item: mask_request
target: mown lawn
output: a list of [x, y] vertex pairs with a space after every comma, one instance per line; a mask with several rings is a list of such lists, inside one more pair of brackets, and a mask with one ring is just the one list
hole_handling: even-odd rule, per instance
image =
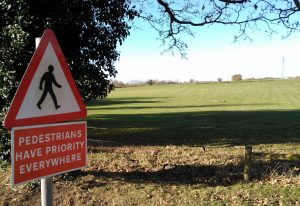
[[[300, 80], [279, 80], [275, 81], [263, 81], [224, 83], [189, 84], [158, 85], [124, 88], [117, 88], [107, 99], [88, 102], [88, 135], [89, 167], [79, 172], [55, 177], [54, 199], [56, 205], [224, 205], [300, 205]], [[24, 185], [12, 190], [9, 185], [10, 168], [0, 171], [0, 205], [40, 205], [38, 184]], [[255, 155], [252, 173], [252, 182], [243, 182], [244, 152], [244, 145], [252, 144]]]
[[231, 145], [260, 144], [299, 142], [300, 96], [300, 80], [288, 81], [268, 81], [227, 83], [193, 84], [161, 85], [117, 89], [106, 99], [89, 103], [88, 110], [88, 117], [91, 134], [89, 138], [113, 142], [122, 145], [197, 145], [205, 144], [222, 145], [227, 144]]

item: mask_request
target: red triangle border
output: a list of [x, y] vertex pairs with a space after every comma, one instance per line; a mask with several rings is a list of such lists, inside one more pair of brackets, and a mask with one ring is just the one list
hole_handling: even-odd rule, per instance
[[[81, 96], [78, 90], [76, 85], [61, 49], [53, 31], [50, 29], [46, 29], [43, 34], [40, 42], [27, 68], [19, 86], [11, 104], [8, 112], [4, 120], [4, 127], [8, 129], [12, 127], [33, 125], [55, 123], [74, 120], [82, 119], [86, 117], [87, 112]], [[16, 117], [22, 104], [28, 89], [30, 85], [34, 75], [37, 70], [41, 60], [50, 41], [51, 44], [67, 80], [80, 109], [80, 111], [76, 112], [71, 112], [44, 116], [28, 118], [20, 119], [16, 119]]]

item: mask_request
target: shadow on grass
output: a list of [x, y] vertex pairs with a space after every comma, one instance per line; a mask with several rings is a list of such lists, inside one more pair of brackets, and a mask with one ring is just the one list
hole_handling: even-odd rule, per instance
[[[152, 101], [148, 100], [150, 101], [126, 101], [126, 104], [124, 101], [124, 105], [126, 106], [115, 107], [117, 106], [109, 107], [105, 107], [101, 109], [106, 110], [118, 110], [123, 109], [121, 110], [142, 109], [176, 109], [199, 108], [219, 107], [234, 107], [253, 106], [266, 106], [277, 105], [275, 104], [259, 104], [261, 103], [255, 104], [228, 104], [222, 103], [216, 104], [200, 105], [176, 106], [134, 106], [134, 104], [139, 103], [159, 103], [159, 101]], [[100, 107], [97, 107], [93, 108], [89, 108], [89, 110], [98, 110], [102, 108]], [[132, 104], [132, 106], [128, 106], [127, 103]], [[105, 106], [109, 104], [104, 104], [101, 106]], [[121, 104], [119, 101], [117, 104]]]
[[[81, 171], [75, 175], [80, 176], [92, 175], [96, 178], [112, 178], [115, 180], [137, 183], [173, 184], [191, 185], [200, 184], [213, 187], [218, 186], [228, 186], [243, 182], [243, 171], [244, 167], [243, 162], [239, 164], [215, 165], [164, 165], [162, 169], [157, 171], [145, 171], [137, 170], [126, 172], [113, 172], [97, 170]], [[252, 180], [257, 181], [261, 180], [266, 181], [273, 179], [285, 177], [286, 179], [300, 176], [300, 162], [279, 160], [277, 161], [254, 161], [252, 171]]]
[[242, 181], [242, 174], [237, 170], [242, 170], [242, 165], [228, 165], [223, 167], [219, 166], [207, 165], [203, 166], [185, 165], [165, 165], [161, 170], [157, 171], [139, 171], [139, 170], [127, 172], [117, 172], [95, 171], [90, 171], [82, 172], [82, 175], [86, 175], [91, 174], [98, 178], [112, 178], [116, 180], [120, 180], [130, 182], [138, 183], [143, 182], [147, 183], [170, 184], [205, 184], [209, 186], [228, 185], [236, 184], [238, 182]]
[[[127, 97], [125, 98], [104, 99], [96, 100], [85, 102], [90, 106], [97, 106], [102, 105], [99, 107], [105, 106], [118, 105], [122, 105], [147, 103], [160, 103], [160, 101], [154, 100], [153, 101], [154, 97]], [[155, 99], [164, 99], [168, 97], [166, 97], [155, 97]], [[100, 109], [98, 107], [96, 108], [90, 108], [90, 110], [96, 109]], [[116, 109], [119, 107], [113, 107]]]
[[148, 114], [120, 114], [98, 115], [90, 115], [88, 118], [88, 137], [91, 143], [102, 146], [146, 145], [204, 145], [208, 144], [215, 145], [238, 145], [253, 144], [251, 145], [264, 144], [300, 143], [300, 110], [293, 110], [269, 111], [216, 111], [194, 112], [170, 113]]

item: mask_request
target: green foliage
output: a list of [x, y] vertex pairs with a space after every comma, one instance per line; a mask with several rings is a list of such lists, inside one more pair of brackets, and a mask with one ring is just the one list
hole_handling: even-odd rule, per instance
[[1, 133], [0, 140], [0, 167], [4, 166], [8, 164], [10, 160], [10, 135], [5, 131], [0, 130], [0, 135]]
[[[22, 75], [22, 73], [26, 67], [26, 64], [24, 64], [23, 58], [29, 59], [28, 52], [26, 52], [24, 47], [27, 43], [27, 39], [28, 35], [22, 28], [28, 21], [25, 15], [28, 8], [24, 2], [20, 1], [1, 1], [0, 6], [0, 12], [2, 15], [0, 25], [1, 29], [0, 30], [0, 121], [2, 122], [7, 111], [9, 106], [9, 104], [12, 99]], [[1, 161], [0, 166], [4, 165], [9, 162], [10, 158], [10, 136], [7, 130], [5, 130], [1, 123], [0, 128], [0, 159]], [[12, 9], [14, 8], [23, 8], [21, 9]], [[22, 67], [25, 67], [22, 71]]]
[[[136, 10], [130, 6], [130, 0], [119, 0], [101, 1], [93, 0], [89, 1], [81, 0], [44, 0], [40, 1], [26, 0], [0, 0], [0, 11], [1, 15], [0, 28], [0, 105], [1, 114], [0, 119], [2, 123], [5, 114], [33, 53], [35, 49], [35, 38], [41, 36], [43, 32], [46, 28], [51, 28], [55, 32], [71, 70], [73, 76], [75, 80], [83, 98], [88, 99], [104, 98], [113, 89], [113, 85], [109, 79], [117, 74], [114, 63], [119, 59], [119, 54], [116, 48], [118, 44], [122, 44], [125, 39], [129, 34], [130, 25], [127, 23], [132, 20], [137, 14]], [[6, 145], [10, 141], [3, 140], [0, 144], [2, 156], [5, 154]], [[2, 138], [9, 140], [7, 133], [1, 126], [0, 130]]]

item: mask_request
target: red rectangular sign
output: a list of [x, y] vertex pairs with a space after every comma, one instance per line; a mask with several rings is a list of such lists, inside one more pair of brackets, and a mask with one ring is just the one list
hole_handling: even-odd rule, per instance
[[87, 164], [87, 131], [86, 122], [70, 122], [68, 123], [64, 123], [18, 127], [12, 128], [12, 173], [13, 185], [16, 185], [30, 181], [75, 170], [85, 167]]

